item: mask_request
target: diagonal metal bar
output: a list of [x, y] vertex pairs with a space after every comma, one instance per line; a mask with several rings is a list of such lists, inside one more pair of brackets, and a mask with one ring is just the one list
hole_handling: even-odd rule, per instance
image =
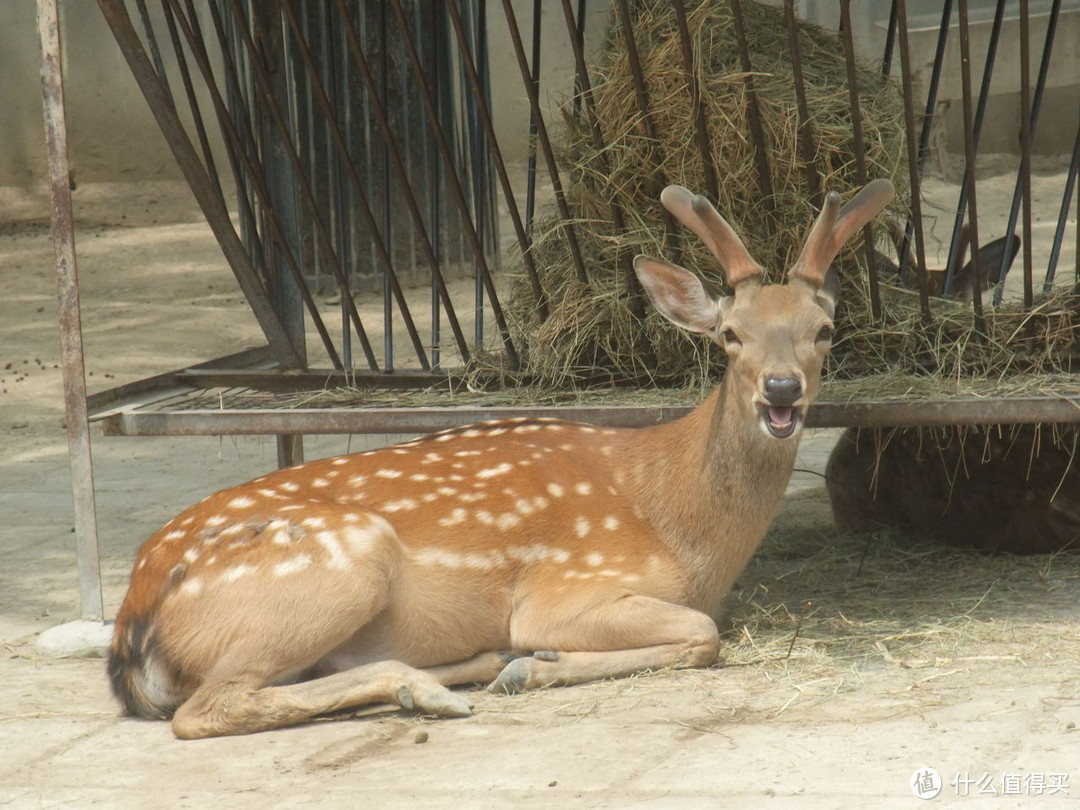
[[[584, 54], [583, 42], [579, 35], [582, 23], [575, 19], [570, 0], [561, 0], [576, 66], [576, 84], [578, 91], [576, 102], [584, 101], [585, 113], [590, 125], [593, 147], [596, 151], [601, 174], [606, 178], [611, 178], [612, 172], [607, 153], [607, 146], [596, 109], [590, 77]], [[644, 317], [644, 301], [629, 251], [622, 249], [617, 252], [631, 297], [629, 304], [631, 311], [639, 317]], [[625, 219], [622, 208], [617, 202], [614, 194], [610, 194], [610, 211], [614, 228], [619, 235], [625, 231]]]
[[[1042, 292], [1049, 294], [1052, 290], [1058, 261], [1066, 227], [1069, 219], [1070, 205], [1080, 167], [1080, 120], [1077, 129], [1058, 218]], [[1076, 260], [1076, 272], [1080, 275], [1080, 260]], [[1077, 229], [1077, 238], [1080, 242], [1080, 223]], [[1029, 237], [1024, 241], [1030, 243]], [[1076, 256], [1080, 256], [1079, 250]]]
[[[972, 131], [974, 151], [977, 154], [986, 108], [990, 93], [990, 88], [1003, 19], [1005, 0], [998, 0], [991, 29]], [[946, 266], [946, 271], [943, 294], [947, 296], [953, 291], [955, 275], [960, 265], [960, 243], [968, 196], [970, 191], [966, 181], [961, 187], [952, 233], [952, 238]]]
[[[258, 51], [247, 27], [239, 0], [230, 0], [233, 14], [240, 27], [240, 34], [251, 58], [253, 76], [273, 121], [287, 147], [285, 151], [296, 175], [302, 198], [307, 205], [318, 236], [342, 295], [342, 301], [348, 306], [350, 318], [358, 332], [362, 332], [362, 323], [353, 301], [340, 259], [336, 252], [331, 235], [314, 196], [310, 181], [304, 173], [302, 163], [290, 136], [290, 130], [271, 91], [265, 65], [259, 57]], [[423, 344], [406, 308], [403, 316], [421, 366], [426, 370], [430, 367]], [[396, 281], [396, 276], [387, 253], [384, 266]], [[375, 240], [378, 245], [382, 240]]]
[[[1033, 280], [1031, 203], [1032, 196], [1031, 181], [1031, 160], [1032, 138], [1031, 123], [1027, 115], [1022, 113], [1031, 107], [1030, 64], [1030, 12], [1028, 0], [1019, 0], [1020, 24], [1020, 107], [1022, 112], [1020, 118], [1020, 138], [1021, 158], [1020, 173], [1022, 185], [1023, 223], [1022, 251], [1023, 255], [1023, 295], [1025, 308], [1030, 309], [1034, 303]], [[1003, 283], [1006, 269], [1004, 262], [999, 271], [998, 281]]]
[[693, 112], [695, 131], [699, 151], [702, 158], [706, 189], [711, 199], [715, 200], [719, 199], [719, 184], [715, 162], [712, 152], [710, 135], [707, 124], [698, 73], [695, 65], [693, 48], [689, 28], [684, 0], [672, 0], [672, 6], [675, 13], [682, 59], [686, 74]]
[[[243, 148], [243, 143], [216, 85], [207, 52], [201, 39], [201, 33], [194, 28], [194, 20], [185, 16], [175, 0], [165, 0], [164, 5], [174, 17], [190, 46], [198, 67], [203, 76], [222, 131], [227, 141], [232, 144], [230, 159], [238, 160], [246, 172], [260, 203], [273, 240], [278, 246], [329, 357], [335, 368], [342, 368], [342, 363], [316, 304], [302, 278], [302, 271], [269, 201], [270, 196], [265, 184], [265, 171], [252, 152]], [[241, 166], [236, 166], [234, 172], [240, 171]], [[248, 207], [246, 201], [241, 207]]]
[[976, 330], [979, 335], [985, 335], [985, 322], [982, 297], [982, 275], [980, 266], [977, 206], [974, 180], [975, 176], [971, 71], [968, 4], [968, 0], [959, 0], [958, 4], [963, 118], [964, 122], [965, 184], [970, 190], [968, 201], [968, 220], [972, 271], [973, 306]]
[[[400, 187], [419, 237], [421, 250], [431, 267], [432, 275], [463, 361], [468, 361], [470, 356], [467, 341], [461, 329], [438, 259], [427, 230], [406, 169], [377, 90], [374, 79], [362, 47], [343, 0], [338, 0], [337, 8], [349, 48], [369, 96], [371, 108], [388, 154], [400, 179]], [[347, 176], [362, 204], [362, 210], [367, 207], [366, 199], [361, 178], [330, 108], [325, 91], [316, 73], [312, 71], [312, 81], [317, 101], [323, 108], [328, 126]], [[307, 54], [307, 47], [301, 43], [301, 54]], [[402, 297], [398, 305], [406, 306]], [[304, 55], [305, 59], [310, 60], [310, 55]]]
[[[1043, 95], [1046, 85], [1061, 6], [1061, 0], [1053, 0], [1048, 18], [1047, 27], [1035, 90], [1030, 109], [1028, 126], [1031, 140], [1035, 138]], [[1007, 261], [1012, 252], [1012, 243], [1021, 202], [1023, 178], [1022, 173], [1018, 172], [1005, 236], [1006, 240], [997, 279], [1001, 280], [1008, 268]], [[999, 304], [1004, 291], [1004, 285], [999, 285], [994, 297], [995, 305]], [[1027, 109], [1021, 111], [1022, 116], [1029, 113]], [[1028, 291], [1025, 287], [1025, 299], [1028, 295]]]
[[467, 43], [457, 0], [446, 0], [446, 5], [457, 40], [467, 79], [473, 94], [481, 122], [487, 137], [487, 141], [503, 193], [509, 215], [516, 235], [532, 290], [539, 306], [541, 319], [546, 319], [548, 314], [547, 297], [542, 288], [527, 234], [522, 221], [509, 176], [496, 135], [480, 77]]
[[811, 202], [816, 207], [820, 207], [824, 201], [821, 177], [816, 165], [816, 137], [809, 111], [798, 40], [798, 30], [794, 4], [794, 0], [785, 0], [784, 6], [789, 48], [791, 59], [799, 120], [798, 133], [798, 146], [804, 165]]
[[560, 227], [567, 240], [578, 281], [588, 283], [588, 277], [573, 224], [573, 220], [565, 197], [556, 161], [540, 106], [537, 88], [533, 85], [515, 14], [510, 0], [502, 0], [508, 28], [531, 109], [536, 121], [538, 138], [545, 157], [560, 218]]
[[[651, 165], [652, 199], [657, 200], [668, 181], [663, 166], [665, 159], [663, 146], [657, 132], [651, 108], [651, 104], [634, 32], [634, 26], [627, 0], [615, 0], [614, 6], [618, 17], [623, 41], [633, 83], [636, 102], [645, 136], [650, 145], [649, 160]], [[678, 263], [681, 252], [674, 234], [679, 232], [673, 216], [665, 207], [661, 210], [669, 241], [674, 249], [672, 260]]]
[[484, 253], [484, 248], [480, 242], [460, 179], [454, 169], [453, 155], [437, 113], [434, 102], [422, 70], [423, 66], [409, 31], [407, 21], [399, 0], [390, 0], [392, 10], [397, 20], [408, 57], [418, 81], [431, 128], [444, 159], [450, 188], [455, 199], [463, 224], [464, 236], [472, 249], [478, 272], [482, 274], [484, 284], [490, 299], [492, 311], [509, 361], [514, 369], [520, 368], [520, 360], [513, 344]]
[[201, 208], [244, 294], [278, 361], [283, 368], [302, 368], [302, 363], [271, 303], [263, 282], [234, 229], [227, 209], [219, 198], [152, 66], [133, 26], [122, 0], [98, 0], [99, 6], [177, 162]]
[[766, 139], [756, 92], [741, 0], [730, 0], [736, 33], [738, 55], [747, 97], [747, 116], [754, 147], [759, 189], [768, 216], [763, 224], [768, 235], [775, 234], [775, 202], [768, 156]]
[[[852, 124], [853, 149], [855, 154], [857, 182], [860, 187], [864, 186], [868, 181], [856, 66], [850, 14], [851, 0], [841, 0], [842, 39], [844, 48], [847, 71], [849, 102]], [[882, 311], [874, 249], [873, 228], [868, 222], [862, 229], [864, 240], [872, 317], [876, 320], [881, 318]]]
[[[918, 149], [915, 137], [914, 96], [908, 31], [906, 0], [896, 0], [895, 7], [897, 15], [905, 121], [905, 132], [910, 188], [911, 220], [906, 227], [914, 232], [920, 307], [923, 325], [928, 326], [933, 322], [929, 298], [929, 281], [925, 253], [925, 237], [923, 226], [921, 185]], [[902, 247], [903, 255], [897, 257], [901, 267], [906, 255], [906, 247]]]

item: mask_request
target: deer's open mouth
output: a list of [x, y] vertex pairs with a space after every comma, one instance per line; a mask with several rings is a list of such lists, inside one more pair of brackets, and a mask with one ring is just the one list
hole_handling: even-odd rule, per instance
[[788, 406], [780, 406], [762, 405], [760, 408], [763, 424], [767, 432], [775, 438], [787, 438], [794, 434], [798, 426], [801, 416], [799, 408]]

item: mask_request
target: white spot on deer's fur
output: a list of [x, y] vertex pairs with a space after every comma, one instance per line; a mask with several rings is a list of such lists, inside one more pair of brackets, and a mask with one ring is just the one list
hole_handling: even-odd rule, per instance
[[432, 463], [436, 463], [442, 461], [443, 457], [437, 453], [431, 452], [425, 454], [421, 463], [425, 464]]
[[259, 489], [257, 491], [259, 495], [265, 498], [274, 499], [282, 499], [286, 497], [277, 492], [273, 490], [267, 489]]
[[305, 554], [299, 554], [289, 559], [274, 565], [272, 569], [273, 574], [278, 577], [283, 577], [298, 573], [309, 567], [313, 562], [312, 558]]
[[187, 532], [180, 530], [173, 530], [164, 535], [162, 539], [165, 541], [169, 541], [179, 539], [183, 537], [187, 536]]
[[454, 438], [454, 434], [445, 434], [437, 436], [434, 440], [440, 442], [444, 442], [452, 440]]
[[611, 578], [621, 576], [623, 572], [610, 569], [604, 569], [598, 572], [599, 576]]
[[349, 559], [342, 549], [337, 534], [332, 531], [322, 531], [315, 535], [315, 539], [326, 551], [329, 558], [328, 563], [330, 567], [342, 570], [350, 568], [351, 564]]
[[627, 574], [621, 577], [621, 582], [629, 584], [637, 583], [641, 581], [641, 576], [637, 574]]
[[332, 471], [327, 472], [325, 477], [329, 479], [334, 479], [340, 475], [340, 471], [334, 470], [330, 470]]
[[620, 523], [617, 517], [611, 515], [604, 517], [603, 526], [605, 530], [613, 531], [619, 528]]
[[188, 548], [183, 555], [183, 559], [188, 563], [192, 563], [196, 562], [199, 556], [197, 549], [193, 548]]
[[589, 426], [582, 426], [578, 428], [581, 433], [591, 434], [597, 432], [596, 428]]
[[278, 484], [278, 488], [284, 491], [294, 493], [300, 490], [299, 485], [294, 482], [290, 481], [285, 481]]
[[604, 556], [597, 552], [591, 552], [586, 556], [585, 560], [588, 565], [592, 567], [598, 567], [604, 563]]
[[322, 488], [326, 487], [330, 485], [330, 482], [327, 478], [319, 477], [312, 480], [311, 484], [315, 487]]
[[455, 508], [449, 516], [439, 519], [438, 524], [445, 527], [449, 527], [463, 523], [468, 514], [466, 510], [462, 508]]
[[271, 542], [277, 545], [289, 545], [292, 539], [286, 523], [276, 528], [271, 536]]
[[531, 546], [518, 546], [507, 548], [506, 553], [509, 558], [528, 564], [549, 561], [561, 564], [566, 562], [570, 557], [569, 552], [563, 549], [556, 549], [543, 545], [535, 545]]
[[490, 512], [484, 511], [479, 511], [475, 513], [475, 517], [477, 520], [485, 525], [492, 525], [494, 522], [494, 518]]
[[254, 505], [256, 501], [250, 497], [244, 496], [240, 496], [235, 498], [234, 498], [227, 504], [229, 508], [242, 509], [248, 508]]
[[456, 451], [453, 455], [456, 457], [465, 457], [478, 456], [482, 455], [482, 451], [476, 450], [464, 450], [462, 451]]
[[563, 443], [558, 446], [558, 449], [566, 452], [570, 452], [575, 450], [575, 445], [568, 443]]
[[425, 503], [430, 503], [434, 501], [439, 497], [437, 493], [430, 492], [422, 496], [421, 501]]
[[[447, 477], [447, 481], [458, 483], [465, 481], [464, 476], [454, 474]], [[462, 465], [453, 465], [459, 467]], [[477, 486], [482, 486], [481, 484], [477, 484]]]
[[515, 428], [515, 432], [525, 433], [529, 433], [539, 431], [541, 428], [541, 426], [536, 424], [524, 424], [526, 425], [521, 425]]
[[349, 460], [348, 457], [340, 457], [332, 460], [331, 463], [335, 466], [340, 466], [348, 463]]
[[553, 432], [559, 432], [564, 429], [562, 425], [557, 423], [549, 423], [545, 425], [546, 429]]
[[547, 485], [547, 491], [551, 496], [556, 498], [564, 496], [564, 490], [562, 486], [556, 483], [551, 483]]
[[414, 474], [409, 476], [409, 480], [415, 482], [424, 482], [429, 480], [430, 476], [423, 474]]
[[507, 531], [516, 527], [521, 523], [521, 519], [519, 516], [512, 513], [501, 513], [496, 520], [496, 527], [503, 531]]
[[136, 568], [138, 570], [142, 570], [147, 563], [147, 558], [145, 557], [138, 561]]
[[178, 590], [180, 592], [190, 596], [199, 596], [202, 592], [203, 588], [203, 584], [201, 580], [197, 578], [189, 578], [182, 584]]
[[398, 455], [403, 455], [408, 453], [409, 451], [405, 449], [401, 448], [391, 448], [391, 453]]
[[208, 527], [216, 527], [225, 524], [228, 520], [227, 516], [219, 515], [215, 515], [208, 518], [204, 521], [204, 525]]
[[474, 492], [472, 493], [464, 493], [459, 496], [459, 498], [462, 502], [469, 503], [480, 501], [487, 497], [486, 492]]
[[381, 511], [388, 512], [408, 511], [415, 509], [418, 505], [416, 500], [409, 498], [404, 498], [387, 502], [382, 505]]
[[449, 497], [458, 493], [458, 489], [451, 487], [445, 487], [439, 487], [436, 491], [438, 494]]
[[585, 537], [591, 532], [591, 522], [584, 516], [578, 516], [575, 520], [574, 529], [576, 534], [580, 539]]
[[301, 525], [310, 529], [320, 529], [325, 528], [326, 524], [325, 519], [318, 517], [308, 517], [301, 520]]
[[488, 431], [488, 436], [499, 436], [508, 432], [509, 429], [506, 427], [501, 427], [501, 426]]
[[368, 481], [368, 476], [364, 475], [356, 475], [349, 478], [347, 482], [348, 485], [354, 488], [358, 488], [364, 485]]
[[460, 435], [464, 438], [474, 438], [478, 437], [482, 435], [482, 431], [473, 428], [463, 431]]
[[289, 504], [279, 507], [274, 507], [279, 511], [294, 511], [299, 510], [305, 508], [300, 504]]
[[511, 464], [505, 462], [494, 467], [481, 470], [476, 473], [476, 478], [485, 479], [503, 475], [511, 471], [513, 468]]
[[227, 582], [234, 582], [256, 571], [255, 567], [245, 563], [229, 567], [222, 576], [222, 579]]
[[193, 520], [193, 516], [189, 515], [180, 521], [179, 525], [184, 526], [188, 526], [192, 524]]
[[388, 479], [395, 479], [401, 477], [403, 473], [399, 470], [393, 469], [383, 469], [376, 471], [375, 475], [378, 477]]
[[575, 485], [575, 490], [577, 494], [582, 495], [590, 495], [592, 492], [592, 485], [587, 482], [580, 482]]
[[520, 498], [515, 501], [515, 509], [522, 515], [529, 516], [537, 509], [530, 500], [524, 498]]

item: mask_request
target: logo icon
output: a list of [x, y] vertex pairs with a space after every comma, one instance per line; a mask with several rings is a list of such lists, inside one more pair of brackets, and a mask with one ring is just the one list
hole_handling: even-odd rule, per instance
[[914, 795], [921, 799], [927, 800], [935, 798], [941, 792], [943, 784], [940, 775], [935, 769], [928, 767], [917, 768], [910, 780], [910, 785]]

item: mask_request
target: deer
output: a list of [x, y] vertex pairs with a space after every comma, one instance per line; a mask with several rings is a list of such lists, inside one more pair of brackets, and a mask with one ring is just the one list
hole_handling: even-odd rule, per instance
[[468, 716], [475, 706], [457, 686], [481, 684], [500, 695], [669, 669], [709, 667], [720, 655], [717, 616], [729, 589], [759, 544], [778, 510], [794, 465], [801, 430], [830, 346], [839, 284], [830, 264], [846, 241], [884, 209], [895, 193], [890, 181], [870, 181], [843, 206], [838, 192], [828, 194], [785, 283], [771, 284], [730, 225], [704, 197], [671, 185], [660, 196], [667, 210], [705, 242], [725, 273], [731, 294], [714, 295], [694, 273], [659, 259], [636, 256], [635, 273], [658, 312], [688, 332], [703, 334], [723, 347], [729, 361], [717, 389], [680, 420], [634, 429], [614, 429], [547, 418], [513, 418], [459, 427], [377, 450], [312, 461], [210, 495], [163, 526], [137, 552], [126, 596], [118, 612], [106, 668], [124, 714], [168, 721], [179, 739], [253, 733], [334, 716], [376, 703], [441, 718]]

